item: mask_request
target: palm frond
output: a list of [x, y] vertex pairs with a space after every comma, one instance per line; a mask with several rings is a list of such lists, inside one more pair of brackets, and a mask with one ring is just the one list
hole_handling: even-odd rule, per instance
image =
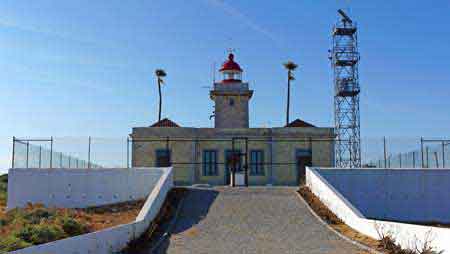
[[162, 69], [156, 69], [155, 71], [155, 75], [159, 78], [165, 77], [167, 76], [166, 72]]
[[299, 66], [293, 62], [293, 61], [289, 61], [283, 64], [286, 69], [292, 71], [294, 70]]

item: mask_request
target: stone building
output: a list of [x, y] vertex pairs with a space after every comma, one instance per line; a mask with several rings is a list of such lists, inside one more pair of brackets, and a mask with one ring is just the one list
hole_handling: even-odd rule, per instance
[[320, 128], [298, 119], [283, 127], [269, 128], [249, 128], [249, 103], [254, 91], [249, 89], [249, 84], [242, 81], [242, 68], [234, 61], [234, 57], [231, 53], [220, 70], [223, 76], [223, 80], [215, 83], [213, 88], [210, 92], [210, 98], [215, 102], [215, 128], [200, 128], [182, 127], [167, 118], [148, 127], [139, 127], [133, 128], [131, 136], [132, 142], [132, 167], [174, 166], [174, 179], [177, 184], [202, 184], [225, 185], [232, 183], [254, 185], [297, 185], [304, 174], [305, 166], [309, 165], [313, 166], [330, 167], [334, 165], [334, 133], [332, 128]]

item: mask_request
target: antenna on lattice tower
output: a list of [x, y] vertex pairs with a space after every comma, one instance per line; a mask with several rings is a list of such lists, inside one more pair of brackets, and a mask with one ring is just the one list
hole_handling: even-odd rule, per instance
[[236, 50], [236, 48], [232, 47], [233, 45], [233, 39], [230, 37], [228, 38], [229, 42], [229, 46], [231, 46], [227, 48], [227, 53], [229, 54], [233, 53], [234, 54]]
[[360, 101], [359, 97], [360, 93], [358, 66], [360, 60], [357, 41], [357, 29], [356, 25], [346, 12], [339, 8], [338, 12], [342, 19], [333, 27], [332, 36], [332, 48], [329, 52], [329, 59], [331, 60], [333, 71], [334, 102], [335, 130], [336, 134], [335, 153], [336, 166], [342, 168], [357, 168], [361, 166], [361, 150], [360, 127]]
[[343, 9], [350, 15], [352, 14], [351, 7], [351, 0], [344, 0], [344, 7]]
[[215, 81], [216, 71], [216, 64], [217, 63], [213, 62], [212, 67], [212, 78], [213, 84], [214, 84], [216, 80]]

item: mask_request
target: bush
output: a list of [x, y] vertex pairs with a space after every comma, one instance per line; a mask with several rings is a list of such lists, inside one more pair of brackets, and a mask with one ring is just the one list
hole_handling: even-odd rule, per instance
[[8, 175], [6, 174], [0, 176], [0, 205], [5, 206], [6, 204], [7, 195], [7, 191]]
[[32, 208], [32, 210], [28, 212], [28, 210], [24, 216], [24, 219], [28, 221], [32, 224], [37, 224], [41, 223], [41, 220], [48, 219], [49, 219], [55, 216], [56, 212], [53, 210], [47, 209], [43, 207], [39, 207], [35, 208]]
[[9, 237], [1, 238], [0, 241], [0, 252], [5, 251], [7, 251], [6, 252], [15, 250], [28, 247], [33, 245], [25, 241], [14, 236], [7, 236]]
[[88, 232], [88, 228], [77, 220], [69, 217], [63, 217], [61, 220], [61, 226], [64, 231], [67, 235], [74, 236], [83, 234]]
[[65, 233], [60, 227], [53, 225], [40, 224], [38, 225], [28, 225], [23, 228], [14, 234], [18, 238], [22, 239], [22, 240], [36, 245], [53, 241], [61, 239], [67, 236]]
[[14, 231], [14, 236], [22, 240], [27, 242], [31, 242], [32, 234], [33, 236], [33, 226], [31, 225], [27, 225], [15, 232]]

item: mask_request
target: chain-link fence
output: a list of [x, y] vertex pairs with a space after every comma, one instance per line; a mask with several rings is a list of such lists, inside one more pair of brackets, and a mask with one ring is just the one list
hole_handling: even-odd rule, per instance
[[[158, 139], [134, 139], [126, 137], [120, 138], [101, 138], [93, 137], [77, 138], [73, 137], [53, 138], [43, 139], [25, 139], [13, 138], [13, 150], [12, 167], [19, 168], [79, 168], [116, 167], [121, 168], [135, 166], [157, 166], [158, 163], [154, 157], [151, 162], [148, 159], [155, 156], [156, 150], [166, 148], [178, 150], [189, 148], [191, 153], [195, 148], [195, 142], [205, 143], [201, 140], [197, 139], [162, 137]], [[382, 138], [363, 138], [361, 141], [362, 167], [395, 168], [442, 168], [450, 166], [450, 140], [442, 139], [404, 138], [380, 137]], [[312, 138], [296, 139], [257, 139], [247, 138], [250, 150], [267, 150], [263, 155], [259, 155], [255, 152], [252, 156], [262, 156], [264, 167], [279, 167], [297, 165], [299, 162], [296, 153], [311, 153], [311, 164], [315, 166], [334, 166], [334, 144], [333, 139], [316, 139]], [[224, 139], [209, 139], [210, 149], [220, 151], [221, 159], [217, 161], [218, 165], [227, 165], [226, 158], [221, 154], [232, 149], [232, 137]], [[186, 153], [184, 155], [172, 153], [171, 164], [180, 166], [193, 168], [195, 164], [203, 164], [203, 158], [196, 159]], [[139, 155], [141, 146], [148, 146], [153, 145], [154, 151], [147, 150], [145, 155]], [[252, 153], [248, 151], [248, 158], [250, 167]], [[208, 145], [202, 145], [196, 149], [208, 149]], [[143, 165], [138, 161], [143, 159], [147, 161]], [[277, 161], [268, 159], [277, 157]], [[243, 150], [242, 146], [234, 149]]]
[[450, 161], [449, 150], [450, 140], [444, 139], [407, 138], [393, 138], [383, 137], [383, 138], [363, 140], [363, 151], [365, 150], [363, 166], [367, 167], [388, 168], [445, 168], [450, 166]]
[[[60, 138], [38, 139], [20, 139], [13, 137], [12, 164], [12, 168], [85, 168], [118, 167], [125, 167], [120, 163], [114, 164], [118, 157], [117, 153], [112, 152], [118, 147], [116, 142], [111, 143], [103, 139], [99, 139], [93, 140], [90, 138], [83, 139], [79, 138]], [[108, 153], [108, 156], [104, 156], [104, 153]]]

